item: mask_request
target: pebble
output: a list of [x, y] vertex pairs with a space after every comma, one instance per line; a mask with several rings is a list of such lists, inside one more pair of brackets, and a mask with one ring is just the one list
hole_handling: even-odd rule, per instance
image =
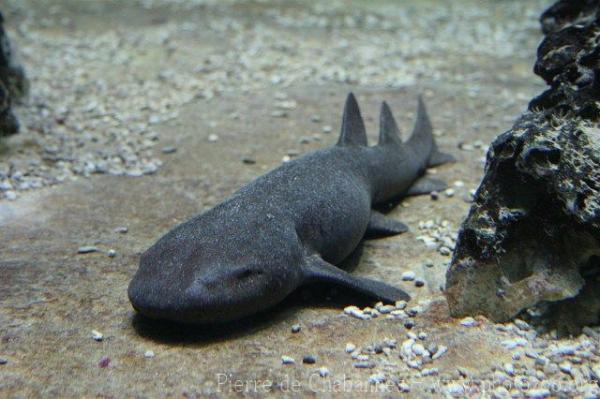
[[301, 331], [301, 327], [300, 324], [294, 324], [291, 328], [291, 332], [293, 333], [297, 333]]
[[318, 371], [320, 377], [326, 377], [330, 375], [330, 373], [329, 369], [325, 367], [320, 367]]
[[312, 123], [317, 123], [321, 122], [321, 117], [318, 115], [312, 115], [310, 119]]
[[444, 192], [446, 196], [450, 198], [454, 196], [455, 192], [455, 190], [450, 188], [449, 188], [444, 191]]
[[464, 394], [464, 388], [461, 384], [455, 383], [451, 383], [446, 386], [445, 391], [449, 394], [453, 396], [459, 396]]
[[475, 147], [471, 144], [465, 143], [460, 143], [459, 146], [460, 149], [464, 151], [472, 151], [474, 148]]
[[465, 317], [460, 321], [460, 325], [466, 327], [473, 327], [477, 325], [477, 323], [475, 319], [471, 317]]
[[407, 320], [406, 322], [405, 320], [404, 327], [408, 329], [412, 329], [415, 325], [415, 322], [411, 320]]
[[155, 357], [155, 353], [151, 350], [147, 350], [146, 352], [145, 350], [144, 357], [147, 358], [153, 358]]
[[431, 376], [438, 375], [439, 373], [439, 369], [437, 368], [426, 368], [421, 371], [421, 376]]
[[567, 374], [571, 374], [572, 370], [572, 365], [570, 362], [566, 361], [559, 363], [559, 368], [562, 372]]
[[404, 281], [413, 281], [415, 278], [415, 273], [412, 271], [406, 271], [402, 273], [401, 278]]
[[360, 369], [370, 369], [375, 367], [375, 363], [372, 361], [362, 361], [354, 363], [354, 367]]
[[256, 163], [256, 160], [252, 158], [248, 157], [243, 157], [242, 159], [242, 163], [246, 164], [251, 165]]
[[287, 365], [295, 364], [295, 360], [291, 357], [287, 356], [283, 355], [285, 356], [281, 356], [281, 360], [282, 364]]
[[80, 248], [79, 246], [77, 253], [80, 254], [86, 254], [91, 253], [98, 252], [98, 248], [94, 246], [81, 246]]
[[12, 191], [8, 190], [10, 191], [5, 191], [4, 194], [5, 198], [10, 201], [13, 201], [17, 199], [17, 195], [16, 192]]
[[430, 194], [430, 198], [435, 201], [439, 199], [439, 193], [436, 191], [432, 191]]
[[379, 372], [369, 376], [369, 383], [374, 385], [385, 382], [386, 380], [385, 374], [381, 373], [383, 372]]
[[306, 364], [312, 364], [316, 363], [316, 357], [313, 355], [305, 355], [303, 358], [303, 363]]
[[122, 226], [115, 228], [114, 230], [116, 233], [125, 234], [128, 232], [128, 227]]
[[509, 392], [505, 387], [501, 386], [497, 387], [496, 387], [493, 393], [493, 399], [506, 399], [510, 397], [510, 393]]
[[419, 359], [411, 359], [406, 362], [406, 365], [410, 368], [418, 370], [420, 369], [422, 365], [422, 361]]
[[271, 116], [274, 117], [283, 118], [287, 117], [287, 112], [286, 112], [282, 110], [275, 110], [271, 112]]
[[349, 306], [344, 309], [344, 311], [346, 314], [359, 319], [364, 320], [370, 319], [371, 317], [363, 312], [362, 310], [355, 306]]
[[111, 249], [107, 251], [107, 256], [112, 258], [116, 257], [117, 253], [114, 249]]
[[579, 345], [572, 345], [564, 344], [556, 347], [552, 349], [551, 354], [554, 356], [559, 356], [574, 355], [576, 352], [580, 347]]
[[429, 352], [424, 348], [424, 346], [418, 343], [415, 343], [412, 347], [412, 351], [415, 355], [424, 357], [428, 357], [429, 356]]
[[6, 365], [8, 363], [8, 359], [0, 357], [0, 365]]
[[433, 354], [432, 359], [435, 360], [439, 359], [442, 356], [448, 351], [448, 349], [447, 347], [443, 345], [439, 345], [437, 351]]
[[328, 125], [326, 125], [322, 127], [322, 131], [323, 133], [328, 134], [332, 132], [332, 127]]
[[440, 250], [438, 250], [441, 255], [448, 256], [452, 254], [452, 251], [448, 248], [443, 246], [438, 249]]
[[389, 314], [393, 311], [396, 310], [395, 306], [391, 305], [381, 305], [376, 307], [376, 309], [382, 314]]
[[111, 361], [109, 357], [102, 357], [99, 362], [98, 365], [98, 367], [103, 368], [107, 368], [110, 364]]
[[167, 147], [163, 147], [161, 151], [164, 154], [171, 154], [176, 152], [177, 150], [177, 148], [173, 146], [165, 146]]
[[218, 135], [214, 134], [210, 134], [208, 137], [208, 141], [210, 142], [214, 142], [218, 141], [219, 138]]
[[92, 330], [91, 332], [91, 336], [93, 340], [100, 342], [103, 341], [104, 337], [102, 333], [96, 330]]
[[528, 341], [522, 338], [516, 338], [518, 339], [502, 341], [502, 344], [505, 348], [510, 350], [518, 347], [522, 347], [526, 345]]
[[347, 353], [351, 353], [355, 351], [356, 349], [356, 345], [350, 342], [346, 344], [345, 350]]
[[514, 367], [512, 363], [506, 363], [503, 365], [503, 369], [508, 375], [513, 376], [515, 375], [515, 371]]
[[549, 397], [552, 393], [547, 389], [543, 388], [540, 388], [536, 389], [530, 389], [525, 392], [525, 397], [528, 398], [537, 399]]
[[406, 393], [410, 392], [410, 385], [406, 383], [402, 382], [398, 384], [398, 388], [400, 391], [401, 392]]
[[425, 285], [425, 281], [421, 279], [416, 279], [415, 282], [415, 286], [421, 288], [419, 287], [423, 287]]

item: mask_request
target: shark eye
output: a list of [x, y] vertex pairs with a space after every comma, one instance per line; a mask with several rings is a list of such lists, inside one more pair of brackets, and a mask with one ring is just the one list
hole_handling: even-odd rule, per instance
[[236, 278], [239, 280], [250, 278], [250, 277], [262, 274], [260, 271], [249, 268], [244, 268], [239, 270], [236, 274]]

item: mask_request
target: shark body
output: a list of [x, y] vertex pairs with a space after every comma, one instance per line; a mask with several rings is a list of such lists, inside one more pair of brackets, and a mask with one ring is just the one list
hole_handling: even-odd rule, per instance
[[231, 321], [266, 309], [281, 301], [299, 286], [313, 282], [328, 282], [344, 286], [386, 302], [410, 298], [404, 291], [385, 283], [353, 275], [335, 266], [348, 256], [365, 237], [379, 237], [393, 235], [408, 231], [405, 225], [373, 210], [373, 206], [407, 195], [423, 194], [444, 188], [445, 183], [423, 177], [427, 167], [451, 161], [453, 157], [438, 151], [423, 101], [419, 98], [418, 114], [413, 133], [407, 141], [403, 143], [389, 107], [384, 101], [381, 108], [379, 144], [368, 147], [365, 127], [355, 98], [351, 93], [346, 100], [340, 138], [335, 146], [313, 152], [287, 163], [246, 185], [218, 206], [183, 223], [166, 234], [142, 255], [139, 268], [129, 286], [128, 295], [134, 309], [149, 317], [183, 322], [208, 323]]

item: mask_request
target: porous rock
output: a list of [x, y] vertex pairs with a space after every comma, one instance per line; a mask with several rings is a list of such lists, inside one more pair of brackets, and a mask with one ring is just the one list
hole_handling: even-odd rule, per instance
[[500, 135], [492, 144], [488, 153], [485, 174], [469, 213], [460, 230], [451, 265], [447, 273], [446, 294], [452, 314], [458, 316], [482, 314], [496, 321], [505, 321], [536, 304], [545, 309], [544, 316], [560, 329], [575, 333], [582, 325], [598, 322], [600, 313], [600, 156], [599, 96], [600, 89], [600, 2], [581, 2], [570, 13], [557, 11], [575, 3], [560, 1], [545, 12], [541, 19], [546, 36], [539, 47], [534, 71], [550, 84], [550, 89], [531, 101], [528, 109], [510, 130]]

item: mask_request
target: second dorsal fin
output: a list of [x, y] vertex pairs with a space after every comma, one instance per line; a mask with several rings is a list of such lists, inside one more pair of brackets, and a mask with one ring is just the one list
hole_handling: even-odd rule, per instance
[[381, 106], [380, 117], [380, 126], [379, 141], [379, 145], [394, 144], [402, 144], [400, 137], [400, 133], [391, 111], [387, 103], [384, 101]]
[[349, 93], [345, 104], [342, 122], [341, 133], [337, 145], [342, 146], [365, 146], [368, 144], [365, 126], [356, 100], [353, 94]]

